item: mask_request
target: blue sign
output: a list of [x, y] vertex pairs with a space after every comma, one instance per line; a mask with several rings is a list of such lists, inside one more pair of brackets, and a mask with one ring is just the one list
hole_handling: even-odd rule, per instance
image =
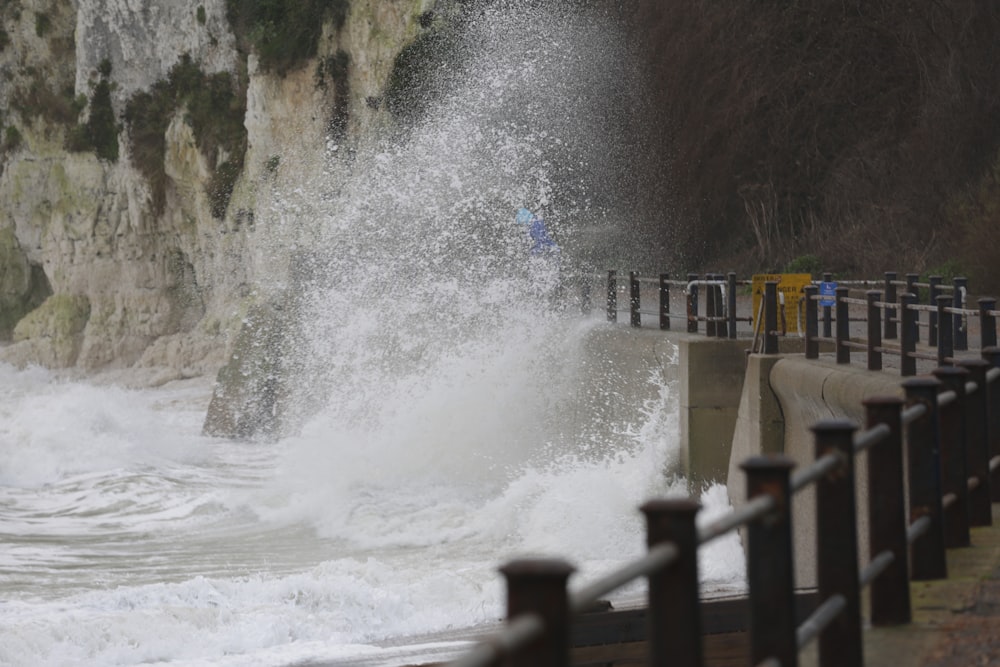
[[831, 307], [835, 305], [835, 298], [836, 290], [838, 285], [837, 282], [821, 282], [819, 286], [819, 294], [820, 296], [819, 305], [825, 307]]

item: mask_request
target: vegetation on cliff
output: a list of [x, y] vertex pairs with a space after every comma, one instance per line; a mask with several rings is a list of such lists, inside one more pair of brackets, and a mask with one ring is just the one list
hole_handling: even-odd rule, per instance
[[395, 59], [386, 88], [385, 99], [388, 110], [401, 120], [408, 120], [416, 118], [423, 114], [431, 102], [441, 94], [442, 74], [454, 55], [457, 29], [454, 24], [446, 22], [435, 23], [428, 14], [421, 24], [426, 29], [399, 52]]
[[646, 40], [657, 113], [648, 124], [651, 151], [642, 159], [664, 175], [661, 191], [647, 203], [649, 212], [669, 211], [653, 224], [684, 266], [698, 269], [715, 260], [730, 269], [778, 268], [797, 257], [813, 254], [828, 270], [871, 275], [884, 270], [931, 272], [949, 262], [985, 289], [1000, 290], [1000, 271], [982, 256], [1000, 240], [1000, 189], [998, 185], [1000, 137], [1000, 4], [975, 0], [949, 0], [923, 4], [894, 0], [847, 4], [812, 0], [797, 2], [720, 3], [702, 0], [680, 4], [643, 0], [636, 5], [636, 29]]
[[[90, 101], [90, 111], [86, 122], [77, 124], [69, 130], [66, 140], [66, 150], [78, 152], [93, 151], [99, 158], [115, 163], [119, 156], [118, 134], [120, 130], [112, 105], [111, 94], [113, 84], [110, 78], [112, 68], [110, 60], [105, 59], [98, 68], [97, 79], [90, 82], [92, 93]], [[86, 104], [86, 99], [78, 98], [74, 103], [81, 108]]]
[[319, 40], [325, 20], [332, 20], [336, 29], [343, 27], [349, 6], [348, 0], [302, 0], [298, 2], [287, 2], [283, 0], [226, 0], [226, 13], [241, 48], [244, 52], [252, 51], [257, 54], [262, 69], [280, 75], [294, 69], [316, 55]]
[[166, 129], [177, 111], [184, 109], [186, 121], [192, 128], [200, 150], [215, 170], [208, 189], [213, 215], [221, 219], [225, 214], [235, 181], [242, 169], [246, 148], [247, 137], [244, 123], [246, 99], [244, 82], [235, 79], [227, 72], [205, 74], [186, 54], [170, 71], [166, 80], [157, 82], [147, 91], [137, 93], [127, 102], [124, 118], [129, 127], [129, 138], [133, 163], [148, 180], [152, 188], [155, 210], [162, 211], [165, 201], [166, 175], [165, 171]]

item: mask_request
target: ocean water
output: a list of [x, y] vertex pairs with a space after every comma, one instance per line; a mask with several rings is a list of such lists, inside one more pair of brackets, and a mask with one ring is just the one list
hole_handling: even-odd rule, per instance
[[[0, 368], [0, 665], [200, 665], [403, 664], [408, 644], [438, 646], [446, 653], [462, 645], [435, 634], [486, 625], [503, 617], [504, 588], [496, 567], [518, 556], [562, 556], [577, 568], [570, 585], [582, 585], [643, 553], [645, 536], [638, 505], [652, 497], [685, 494], [686, 483], [677, 476], [678, 412], [673, 358], [621, 375], [592, 341], [610, 326], [597, 316], [584, 318], [569, 297], [576, 276], [640, 243], [618, 230], [631, 197], [610, 115], [631, 92], [628, 44], [594, 16], [497, 3], [468, 22], [427, 114], [408, 128], [350, 148], [329, 141], [322, 165], [304, 165], [296, 187], [268, 190], [257, 223], [272, 250], [306, 259], [294, 278], [282, 273], [261, 282], [260, 292], [293, 284], [294, 338], [288, 342], [282, 379], [288, 396], [284, 435], [274, 440], [225, 440], [201, 435], [213, 377], [141, 390], [34, 369]], [[735, 534], [711, 543], [701, 555], [701, 575], [708, 595], [743, 589], [743, 554]], [[549, 261], [528, 256], [525, 230], [512, 222], [520, 205], [542, 212], [563, 252]], [[714, 486], [703, 493], [703, 522], [729, 509], [724, 487]], [[612, 597], [623, 605], [643, 596], [639, 582]]]
[[[492, 457], [476, 448], [495, 415], [471, 397], [450, 424], [425, 424], [418, 441], [407, 439], [404, 452], [321, 420], [277, 443], [227, 441], [199, 435], [209, 384], [197, 380], [145, 391], [62, 380], [45, 371], [0, 368], [0, 544], [0, 665], [128, 665], [154, 663], [185, 665], [288, 665], [311, 661], [383, 660], [390, 664], [400, 642], [427, 643], [421, 635], [490, 623], [502, 617], [504, 589], [496, 568], [510, 558], [533, 554], [565, 557], [579, 569], [571, 581], [577, 586], [642, 553], [644, 533], [637, 506], [649, 497], [684, 493], [682, 481], [664, 474], [676, 452], [676, 402], [670, 386], [663, 386], [644, 423], [621, 426], [612, 456], [597, 456], [587, 451]], [[702, 556], [702, 573], [707, 592], [730, 592], [743, 586], [742, 551], [734, 536], [712, 544]], [[728, 509], [724, 488], [714, 486], [703, 496], [705, 519]], [[436, 473], [428, 471], [458, 448], [470, 451]], [[636, 584], [616, 598], [630, 601], [643, 593]], [[464, 430], [476, 435], [472, 440], [455, 436]]]

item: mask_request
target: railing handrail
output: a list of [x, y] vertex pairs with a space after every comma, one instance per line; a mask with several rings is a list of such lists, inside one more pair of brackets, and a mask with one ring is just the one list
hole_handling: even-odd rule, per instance
[[[908, 273], [905, 280], [896, 280], [896, 272], [887, 272], [885, 280], [838, 280], [836, 300], [831, 295], [818, 293], [819, 286], [833, 281], [829, 273], [821, 280], [810, 280], [796, 313], [798, 338], [807, 338], [807, 356], [818, 354], [818, 343], [835, 343], [839, 363], [850, 363], [850, 351], [869, 348], [869, 369], [880, 370], [882, 353], [900, 356], [903, 376], [914, 374], [916, 359], [935, 359], [940, 363], [954, 361], [954, 352], [968, 350], [967, 327], [963, 324], [970, 318], [981, 318], [983, 331], [980, 348], [996, 345], [996, 320], [1000, 315], [994, 298], [981, 298], [979, 310], [964, 307], [968, 292], [968, 280], [957, 276], [951, 285], [943, 284], [941, 276], [931, 276], [928, 282], [917, 282], [918, 274]], [[768, 353], [778, 352], [777, 339], [786, 335], [783, 327], [760, 327], [761, 317], [754, 313], [737, 316], [736, 287], [756, 284], [750, 280], [737, 280], [735, 273], [686, 274], [685, 279], [671, 279], [669, 274], [643, 275], [636, 271], [628, 271], [628, 283], [618, 280], [618, 270], [610, 270], [603, 274], [583, 274], [581, 306], [584, 312], [590, 312], [592, 280], [607, 278], [606, 314], [609, 322], [618, 321], [618, 295], [627, 292], [631, 327], [642, 327], [642, 315], [657, 316], [660, 329], [668, 330], [675, 320], [686, 321], [688, 333], [698, 333], [702, 322], [708, 337], [737, 338], [737, 322], [753, 322], [755, 343], [752, 352], [757, 352], [758, 334], [763, 334], [763, 350]], [[846, 327], [833, 334], [831, 328], [835, 320], [840, 325], [868, 318], [853, 319], [845, 309], [842, 317], [833, 318], [834, 309], [867, 305], [870, 317], [879, 317], [884, 324], [876, 343], [852, 341]], [[928, 345], [939, 348], [934, 357], [906, 346], [920, 341], [920, 329], [927, 329]], [[642, 286], [659, 285], [657, 306], [653, 309], [642, 302]], [[686, 304], [683, 313], [670, 312], [671, 288], [680, 288]], [[871, 289], [864, 292], [864, 300], [850, 294], [864, 288], [882, 285], [884, 289], [873, 301]], [[916, 292], [927, 288], [930, 304], [917, 303]], [[821, 308], [823, 313], [823, 336], [818, 331], [819, 316], [808, 311]], [[914, 316], [914, 322], [906, 326], [901, 337], [897, 332], [902, 320]], [[900, 346], [882, 346], [882, 340], [897, 340]], [[926, 313], [926, 322], [921, 321], [919, 313]]]
[[[751, 611], [751, 663], [795, 665], [798, 650], [818, 638], [820, 655], [847, 656], [849, 664], [861, 664], [860, 590], [871, 586], [871, 623], [878, 626], [910, 622], [909, 581], [946, 577], [945, 549], [968, 543], [969, 526], [989, 524], [992, 497], [1000, 488], [994, 477], [1000, 465], [1000, 438], [994, 424], [1000, 417], [1000, 358], [962, 360], [956, 367], [940, 367], [931, 375], [903, 381], [906, 398], [880, 397], [864, 400], [868, 422], [863, 430], [849, 420], [825, 420], [814, 425], [816, 457], [813, 463], [793, 473], [794, 463], [782, 457], [756, 457], [741, 465], [748, 477], [748, 502], [699, 529], [694, 528], [698, 505], [690, 500], [652, 501], [641, 507], [647, 518], [649, 552], [576, 592], [569, 595], [564, 585], [572, 568], [558, 560], [550, 569], [550, 581], [562, 586], [563, 604], [546, 603], [535, 612], [512, 600], [525, 583], [515, 583], [516, 572], [537, 577], [546, 567], [504, 567], [509, 589], [509, 622], [505, 629], [452, 664], [473, 667], [490, 664], [543, 643], [540, 638], [565, 631], [563, 618], [589, 610], [598, 599], [640, 577], [649, 577], [650, 619], [664, 620], [664, 599], [693, 626], [679, 630], [672, 623], [668, 640], [653, 632], [648, 639], [653, 657], [665, 641], [675, 642], [670, 651], [678, 666], [701, 666], [699, 613], [679, 612], [685, 603], [698, 605], [697, 548], [738, 528], [748, 529], [747, 552]], [[773, 605], [792, 594], [790, 515], [795, 494], [812, 485], [816, 486], [819, 605], [805, 621], [790, 628], [787, 611]], [[870, 556], [863, 569], [858, 569], [853, 461], [860, 454], [868, 457]], [[665, 595], [661, 589], [666, 585], [683, 587], [686, 593]], [[769, 615], [756, 624], [753, 609], [761, 603], [757, 616]], [[555, 656], [569, 650], [555, 641]], [[904, 498], [909, 500], [909, 519], [904, 514]], [[696, 629], [699, 639], [693, 644], [689, 635]], [[569, 664], [556, 657], [549, 664]], [[904, 471], [904, 447], [909, 451]], [[780, 577], [772, 570], [788, 570]]]
[[[866, 291], [864, 300], [849, 296], [849, 288], [838, 286], [832, 298], [833, 307], [824, 305], [824, 334], [819, 333], [819, 303], [831, 301], [831, 294], [820, 295], [815, 284], [805, 286], [802, 302], [805, 310], [805, 356], [810, 359], [819, 358], [819, 343], [833, 343], [837, 363], [850, 364], [852, 350], [867, 350], [868, 370], [883, 370], [882, 354], [898, 355], [901, 376], [908, 377], [916, 374], [916, 360], [933, 360], [940, 366], [953, 365], [957, 362], [956, 352], [969, 351], [967, 321], [972, 318], [980, 318], [979, 352], [997, 346], [996, 299], [991, 297], [979, 298], [979, 309], [961, 308], [966, 296], [967, 282], [964, 278], [955, 278], [955, 297], [931, 293], [936, 305], [919, 304], [913, 292], [895, 293], [894, 280], [886, 280], [886, 293], [875, 290]], [[766, 351], [777, 352], [781, 333], [768, 328], [764, 332]], [[853, 337], [848, 325], [853, 321], [864, 321], [868, 323], [866, 335]], [[769, 313], [778, 310], [771, 290], [765, 290], [765, 322]], [[922, 327], [928, 329], [927, 344], [936, 349], [934, 353], [918, 350]], [[849, 306], [866, 306], [865, 317], [858, 320], [851, 318]], [[898, 338], [898, 345], [884, 345], [883, 340], [894, 340]], [[927, 322], [920, 322], [920, 313], [927, 313]], [[835, 319], [837, 332], [827, 330]], [[911, 288], [916, 284], [908, 280], [905, 284]]]

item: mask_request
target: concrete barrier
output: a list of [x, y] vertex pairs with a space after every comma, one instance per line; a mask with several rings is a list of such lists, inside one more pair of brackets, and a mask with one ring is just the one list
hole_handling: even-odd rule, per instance
[[[850, 418], [863, 426], [865, 415], [862, 401], [870, 396], [903, 395], [898, 369], [874, 373], [858, 366], [836, 364], [831, 357], [808, 361], [801, 353], [801, 342], [793, 338], [782, 343], [794, 351], [784, 355], [747, 354], [751, 340], [709, 338], [701, 334], [610, 326], [595, 329], [588, 338], [586, 356], [591, 360], [586, 385], [603, 387], [601, 394], [579, 406], [589, 414], [601, 413], [603, 423], [630, 423], [638, 419], [643, 402], [654, 397], [655, 387], [648, 382], [651, 371], [668, 381], [675, 371], [679, 388], [680, 448], [678, 472], [687, 478], [691, 495], [696, 496], [710, 483], [726, 483], [733, 507], [740, 507], [746, 499], [745, 475], [738, 465], [749, 458], [765, 454], [785, 454], [802, 467], [815, 461], [812, 425], [823, 419]], [[812, 488], [795, 495], [793, 511], [798, 586], [815, 586], [815, 500]], [[867, 468], [864, 455], [856, 460], [860, 557], [867, 561]], [[677, 365], [671, 363], [676, 345]]]
[[680, 464], [692, 494], [696, 495], [708, 484], [725, 482], [727, 475], [740, 398], [743, 391], [749, 339], [731, 339], [709, 338], [703, 335], [671, 333], [679, 348], [680, 419], [681, 443]]
[[[861, 368], [836, 364], [831, 360], [807, 360], [800, 356], [751, 355], [741, 396], [728, 473], [727, 485], [731, 501], [736, 508], [746, 502], [745, 476], [738, 464], [753, 456], [772, 453], [783, 453], [802, 467], [815, 461], [814, 438], [810, 427], [820, 419], [847, 418], [857, 421], [863, 428], [865, 416], [862, 402], [865, 398], [882, 395], [903, 395], [900, 379], [896, 372], [872, 372]], [[793, 502], [793, 525], [796, 554], [796, 584], [802, 587], [815, 586], [815, 497], [811, 488], [795, 495]], [[858, 495], [859, 555], [866, 563], [868, 550], [867, 505], [867, 468], [864, 456], [857, 458], [856, 470]]]

